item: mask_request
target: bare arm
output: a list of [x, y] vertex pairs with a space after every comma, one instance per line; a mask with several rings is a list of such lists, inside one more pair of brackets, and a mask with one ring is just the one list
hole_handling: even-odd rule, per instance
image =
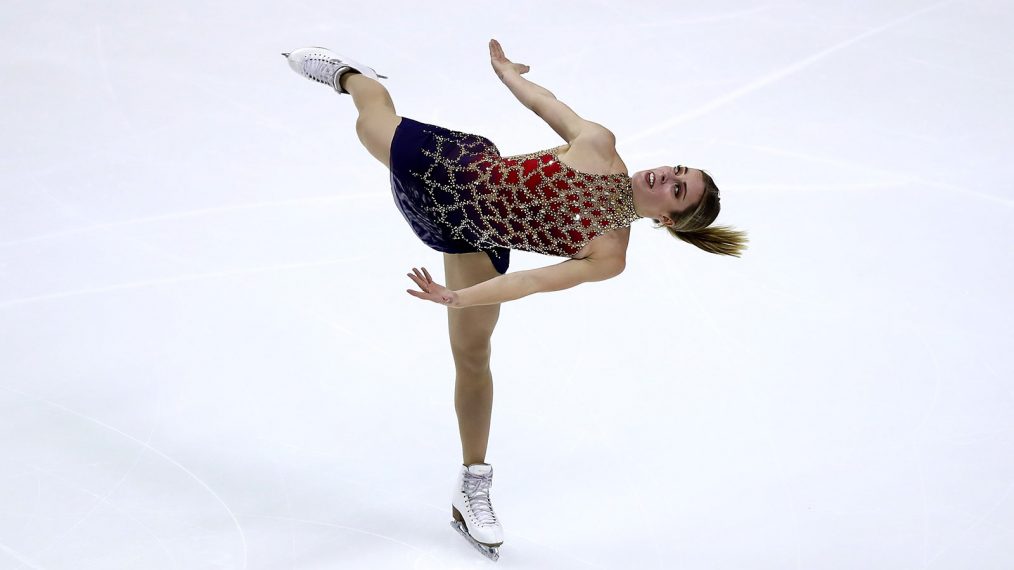
[[530, 70], [528, 65], [511, 62], [505, 55], [498, 41], [490, 40], [491, 64], [501, 80], [523, 105], [537, 114], [558, 134], [569, 143], [574, 141], [581, 133], [588, 129], [596, 129], [609, 138], [613, 135], [601, 125], [583, 119], [568, 106], [557, 99], [552, 92], [520, 76]]
[[506, 70], [500, 77], [501, 80], [521, 103], [528, 109], [532, 109], [539, 98], [547, 97], [552, 99], [556, 99], [555, 95], [551, 92], [543, 87], [521, 76], [520, 73], [514, 70]]
[[620, 274], [624, 268], [624, 263], [615, 259], [599, 260], [590, 258], [582, 259], [571, 259], [555, 265], [534, 269], [505, 274], [457, 291], [457, 301], [451, 306], [455, 308], [463, 308], [471, 306], [495, 304], [518, 299], [534, 293], [557, 291], [573, 287], [584, 282], [605, 280]]

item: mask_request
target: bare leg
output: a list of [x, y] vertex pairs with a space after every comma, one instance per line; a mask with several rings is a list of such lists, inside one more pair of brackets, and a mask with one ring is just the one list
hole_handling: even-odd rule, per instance
[[[491, 351], [490, 338], [499, 316], [499, 304], [448, 310], [449, 337], [456, 370], [454, 401], [459, 427], [464, 465], [485, 462], [491, 422], [493, 387], [489, 362]], [[394, 132], [401, 120], [397, 114], [389, 92], [381, 83], [358, 73], [348, 72], [341, 77], [340, 86], [351, 93], [359, 114], [356, 126], [360, 140], [375, 158], [390, 168], [390, 147]], [[499, 276], [485, 252], [461, 254], [444, 254], [446, 285], [453, 289], [459, 289]]]
[[[493, 393], [492, 377], [489, 365], [491, 350], [490, 338], [499, 316], [499, 304], [448, 310], [449, 337], [455, 364], [455, 409], [458, 420], [464, 464], [485, 463], [490, 429]], [[373, 156], [389, 167], [391, 142], [395, 130], [402, 119], [397, 114], [389, 93], [381, 83], [358, 73], [348, 72], [341, 77], [340, 86], [350, 92], [360, 115], [356, 125], [359, 138]], [[453, 289], [459, 289], [499, 276], [485, 252], [460, 254], [444, 254], [446, 285]]]
[[360, 112], [377, 103], [387, 106], [391, 114], [396, 114], [395, 106], [387, 89], [378, 81], [354, 71], [350, 71], [343, 74], [340, 81], [340, 86], [350, 92], [354, 102]]
[[394, 133], [402, 118], [397, 114], [392, 100], [388, 91], [380, 82], [356, 72], [344, 73], [340, 80], [341, 87], [350, 93], [359, 113], [356, 125], [357, 134], [361, 142], [374, 157], [389, 168], [390, 164], [390, 148]]
[[[470, 307], [463, 309], [448, 309], [449, 334], [455, 366], [455, 408], [457, 415], [464, 464], [481, 463], [485, 462], [490, 430], [493, 395], [493, 384], [489, 363], [491, 352], [491, 336], [497, 322], [500, 308], [499, 304]], [[450, 254], [444, 253], [446, 285], [453, 289], [459, 289], [499, 276], [485, 253]]]

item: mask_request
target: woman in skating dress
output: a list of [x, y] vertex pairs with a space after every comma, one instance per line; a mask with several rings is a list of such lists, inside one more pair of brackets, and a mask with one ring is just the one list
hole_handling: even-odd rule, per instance
[[[500, 304], [535, 293], [563, 290], [585, 282], [609, 279], [623, 272], [632, 221], [649, 217], [660, 230], [711, 253], [739, 256], [746, 244], [746, 234], [728, 227], [709, 227], [720, 212], [720, 193], [711, 177], [702, 170], [681, 166], [660, 166], [631, 174], [615, 149], [615, 135], [602, 125], [583, 119], [547, 90], [521, 77], [530, 67], [507, 60], [497, 40], [489, 41], [491, 67], [522, 104], [544, 119], [567, 143], [548, 149], [505, 158], [488, 138], [398, 116], [389, 93], [375, 70], [330, 50], [314, 47], [283, 54], [295, 72], [352, 97], [359, 114], [355, 130], [365, 148], [389, 169], [394, 202], [417, 236], [428, 246], [443, 253], [446, 286], [435, 281], [425, 267], [407, 274], [419, 289], [407, 293], [447, 307], [450, 342], [456, 370], [455, 401], [463, 458], [452, 497], [452, 524], [487, 556], [495, 559], [504, 534], [489, 499], [493, 466], [485, 462], [494, 389], [489, 365], [491, 336], [498, 319]], [[511, 248], [569, 258], [544, 268], [507, 273]]]

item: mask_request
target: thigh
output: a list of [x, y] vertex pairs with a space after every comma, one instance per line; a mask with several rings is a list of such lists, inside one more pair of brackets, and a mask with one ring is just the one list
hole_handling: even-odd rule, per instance
[[390, 169], [391, 144], [396, 130], [403, 118], [393, 113], [385, 106], [377, 105], [376, 107], [367, 109], [361, 112], [356, 124], [356, 131], [362, 143], [375, 158]]
[[[489, 341], [498, 319], [501, 304], [468, 307], [461, 309], [447, 309], [450, 343], [456, 359], [462, 356], [481, 356], [485, 354], [488, 359]], [[494, 267], [487, 254], [483, 252], [457, 254], [443, 253], [445, 272], [446, 286], [455, 290], [465, 288], [496, 277], [500, 275]]]

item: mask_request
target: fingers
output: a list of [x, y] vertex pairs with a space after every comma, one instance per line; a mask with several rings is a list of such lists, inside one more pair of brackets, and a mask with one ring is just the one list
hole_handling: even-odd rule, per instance
[[405, 274], [418, 285], [423, 292], [429, 293], [430, 285], [434, 285], [434, 281], [426, 268], [422, 266], [422, 273], [417, 269], [413, 267], [412, 269], [412, 273]]
[[494, 39], [490, 39], [490, 45], [491, 53], [496, 57], [503, 57], [504, 55], [501, 45]]
[[417, 278], [427, 284], [431, 281], [428, 277], [428, 274], [427, 276], [423, 276], [416, 268], [412, 269]]
[[429, 284], [433, 283], [433, 279], [425, 267], [422, 267], [422, 274], [415, 268], [412, 269], [416, 277], [417, 277], [425, 283]]
[[[405, 274], [416, 283], [420, 288], [424, 292], [428, 292], [428, 288], [426, 283], [421, 276], [415, 275], [409, 273]], [[417, 271], [414, 269], [413, 267], [413, 271]]]
[[406, 289], [407, 293], [419, 299], [431, 301], [446, 305], [450, 303], [449, 299], [431, 292], [429, 286], [433, 284], [432, 279], [429, 275], [427, 270], [423, 268], [425, 275], [421, 274], [416, 268], [412, 268], [413, 273], [405, 274], [411, 279], [420, 287], [421, 291], [415, 291], [410, 289]]
[[434, 282], [427, 269], [423, 266], [420, 270], [413, 267], [411, 273], [406, 273], [407, 276], [420, 287], [421, 291], [414, 291], [408, 288], [406, 292], [420, 299], [433, 301], [443, 305], [451, 305], [454, 301], [455, 292], [450, 290], [439, 284]]

